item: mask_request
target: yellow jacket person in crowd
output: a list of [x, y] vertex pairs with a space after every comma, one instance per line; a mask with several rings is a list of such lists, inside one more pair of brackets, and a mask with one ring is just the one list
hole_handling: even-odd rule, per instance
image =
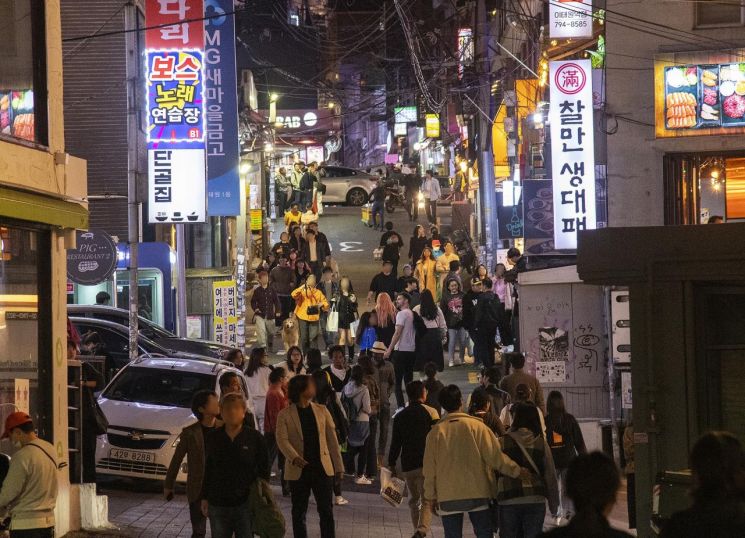
[[327, 300], [323, 294], [316, 286], [316, 277], [312, 274], [307, 277], [305, 284], [294, 290], [290, 295], [296, 304], [294, 314], [298, 320], [298, 324], [300, 335], [300, 344], [304, 353], [307, 353], [308, 349], [317, 346], [316, 341], [319, 333], [320, 327], [319, 321], [321, 312], [329, 310], [329, 305]]

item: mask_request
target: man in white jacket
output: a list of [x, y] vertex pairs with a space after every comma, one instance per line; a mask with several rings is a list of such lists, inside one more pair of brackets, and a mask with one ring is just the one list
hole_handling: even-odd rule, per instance
[[425, 179], [422, 186], [422, 192], [426, 201], [425, 209], [428, 221], [432, 224], [437, 224], [437, 202], [441, 195], [441, 188], [438, 180], [434, 176], [432, 170], [427, 170], [425, 174]]
[[514, 478], [529, 477], [529, 471], [522, 468], [503, 453], [498, 439], [482, 420], [462, 412], [462, 395], [457, 385], [450, 385], [440, 390], [439, 403], [448, 414], [432, 428], [427, 437], [424, 458], [424, 494], [428, 506], [437, 505], [441, 516], [446, 538], [462, 537], [463, 517], [467, 512], [472, 524], [476, 538], [492, 538], [494, 530], [489, 500], [496, 498], [497, 486], [494, 470]]
[[37, 437], [32, 420], [29, 415], [23, 412], [15, 412], [6, 417], [4, 433], [1, 438], [9, 438], [18, 451], [13, 455], [8, 473], [0, 492], [0, 514], [9, 509], [11, 518], [10, 536], [27, 536], [35, 538], [53, 538], [55, 529], [54, 512], [58, 488], [57, 479], [58, 466], [55, 456], [55, 449], [51, 444]]

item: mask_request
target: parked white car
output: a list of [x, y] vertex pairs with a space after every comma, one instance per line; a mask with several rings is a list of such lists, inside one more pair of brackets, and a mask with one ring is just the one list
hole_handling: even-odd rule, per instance
[[343, 167], [324, 165], [319, 168], [319, 173], [321, 177], [321, 181], [325, 184], [327, 189], [323, 197], [324, 203], [345, 203], [352, 206], [361, 206], [367, 203], [370, 194], [376, 185], [375, 176], [361, 170]]
[[[191, 402], [194, 394], [200, 390], [213, 390], [219, 394], [219, 379], [228, 372], [241, 373], [228, 362], [206, 359], [159, 358], [139, 358], [120, 370], [98, 398], [99, 404], [109, 423], [107, 435], [99, 436], [96, 454], [96, 473], [103, 475], [113, 475], [125, 477], [160, 480], [164, 479], [182, 430], [196, 420], [191, 410]], [[187, 463], [184, 459], [176, 481], [182, 483], [186, 481]], [[243, 375], [239, 375], [244, 393], [248, 394]]]

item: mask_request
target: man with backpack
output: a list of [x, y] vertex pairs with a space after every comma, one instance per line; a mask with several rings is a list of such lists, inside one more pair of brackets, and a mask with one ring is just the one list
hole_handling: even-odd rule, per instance
[[496, 337], [499, 327], [503, 321], [504, 315], [503, 305], [495, 294], [491, 292], [493, 282], [488, 277], [481, 280], [485, 291], [478, 296], [473, 317], [473, 334], [475, 334], [474, 347], [475, 361], [483, 366], [488, 368], [494, 365], [494, 356], [496, 345]]
[[417, 331], [415, 327], [415, 316], [419, 317], [410, 308], [411, 297], [405, 292], [400, 292], [396, 298], [396, 305], [399, 310], [395, 319], [395, 331], [390, 344], [384, 355], [384, 359], [392, 356], [395, 374], [395, 392], [397, 404], [399, 409], [404, 407], [404, 399], [402, 387], [402, 382], [407, 384], [413, 380], [413, 374], [416, 357], [416, 343]]

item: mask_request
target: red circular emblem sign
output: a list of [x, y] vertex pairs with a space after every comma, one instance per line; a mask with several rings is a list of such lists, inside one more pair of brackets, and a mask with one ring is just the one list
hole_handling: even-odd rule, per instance
[[587, 81], [587, 77], [584, 69], [578, 65], [573, 63], [567, 63], [556, 69], [554, 80], [556, 87], [560, 89], [563, 93], [571, 95], [578, 93], [583, 89]]

